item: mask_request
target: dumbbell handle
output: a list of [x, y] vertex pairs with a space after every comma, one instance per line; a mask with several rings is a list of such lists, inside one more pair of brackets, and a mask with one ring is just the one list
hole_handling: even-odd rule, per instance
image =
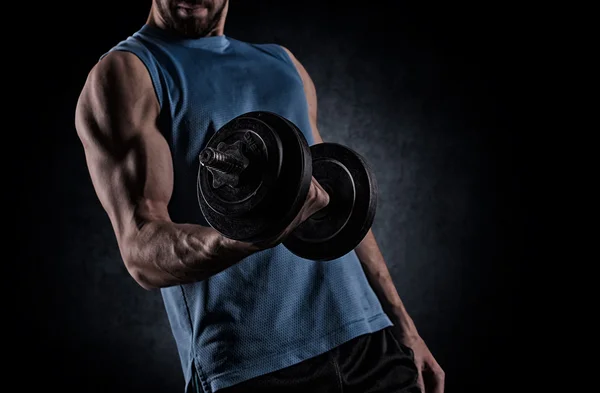
[[240, 173], [244, 168], [244, 163], [232, 155], [220, 151], [210, 147], [208, 147], [202, 151], [199, 158], [200, 164], [208, 168], [231, 174]]

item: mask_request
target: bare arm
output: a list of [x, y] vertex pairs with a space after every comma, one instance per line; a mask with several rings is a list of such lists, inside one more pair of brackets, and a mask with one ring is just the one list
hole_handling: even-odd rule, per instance
[[[380, 249], [371, 230], [369, 230], [366, 236], [355, 249], [368, 281], [376, 294], [384, 310], [395, 325], [394, 331], [401, 342], [413, 350], [415, 362], [418, 369], [418, 383], [422, 391], [434, 393], [444, 393], [444, 386], [445, 374], [420, 336], [412, 319], [406, 310], [401, 300]], [[317, 97], [314, 85], [308, 73], [296, 58], [286, 49], [294, 63], [304, 83], [304, 88], [308, 103], [312, 132], [316, 143], [323, 142], [317, 127]]]
[[135, 55], [124, 52], [112, 52], [93, 68], [89, 75], [78, 101], [75, 120], [77, 132], [84, 148], [87, 163], [95, 191], [112, 224], [122, 258], [131, 276], [145, 289], [164, 287], [203, 280], [225, 269], [258, 250], [255, 246], [227, 239], [211, 228], [196, 225], [172, 223], [167, 208], [173, 190], [173, 173], [171, 153], [167, 143], [157, 127], [159, 105], [148, 73], [145, 67]]
[[[403, 315], [399, 322], [407, 332], [416, 331], [412, 320], [406, 311], [394, 284], [384, 259], [375, 239], [373, 232], [370, 229], [367, 234], [360, 244], [356, 247], [355, 251], [362, 265], [368, 280], [383, 306], [387, 314]], [[284, 48], [292, 60], [304, 84], [304, 88], [307, 99], [309, 110], [309, 115], [313, 136], [316, 143], [322, 143], [323, 141], [317, 126], [317, 96], [315, 87], [313, 81], [304, 67], [294, 56], [289, 50]]]
[[323, 143], [323, 141], [317, 127], [317, 99], [316, 90], [313, 82], [305, 68], [291, 52], [287, 48], [283, 47], [294, 64], [302, 80], [307, 101], [309, 113], [309, 119], [312, 131], [312, 133], [315, 143]]

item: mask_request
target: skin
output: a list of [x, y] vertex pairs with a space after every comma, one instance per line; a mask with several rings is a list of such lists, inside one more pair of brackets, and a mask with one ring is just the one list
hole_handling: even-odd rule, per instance
[[[170, 150], [157, 125], [159, 106], [148, 72], [142, 62], [133, 54], [116, 51], [110, 53], [91, 70], [78, 100], [75, 117], [75, 125], [83, 147], [92, 182], [98, 197], [111, 222], [122, 258], [129, 273], [140, 286], [147, 290], [200, 281], [220, 272], [254, 253], [277, 245], [302, 222], [329, 203], [328, 195], [313, 178], [305, 205], [289, 227], [273, 239], [260, 244], [250, 244], [225, 238], [212, 228], [171, 222], [167, 208], [173, 189], [173, 170]], [[416, 364], [419, 370], [419, 384], [424, 393], [442, 393], [444, 389], [444, 373], [418, 333], [399, 296], [373, 233], [370, 231], [355, 250], [368, 280], [386, 312], [394, 323], [394, 332], [399, 341], [413, 350]], [[222, 35], [229, 4], [227, 0], [190, 1], [186, 4], [179, 4], [171, 0], [154, 0], [147, 23], [186, 38]], [[308, 105], [311, 128], [316, 143], [323, 143], [317, 122], [317, 98], [315, 86], [307, 71], [288, 49], [284, 48], [292, 60], [303, 82]]]
[[186, 38], [197, 38], [211, 36], [223, 35], [225, 22], [228, 10], [229, 2], [226, 0], [185, 0], [185, 2], [177, 0], [154, 0], [151, 9], [147, 23], [154, 26], [174, 33]]
[[[394, 332], [397, 339], [403, 344], [413, 350], [416, 365], [419, 371], [418, 383], [423, 393], [444, 393], [445, 373], [435, 359], [424, 341], [420, 336], [414, 323], [407, 311], [397, 291], [384, 258], [371, 229], [367, 234], [355, 250], [368, 280], [386, 313], [394, 323]], [[324, 143], [317, 126], [317, 96], [314, 84], [307, 71], [288, 49], [284, 48], [294, 63], [303, 81], [309, 109], [310, 122], [315, 143]]]
[[260, 244], [250, 244], [225, 238], [212, 228], [171, 222], [167, 208], [173, 191], [173, 170], [170, 150], [157, 125], [159, 106], [149, 75], [142, 62], [133, 54], [116, 51], [107, 56], [91, 70], [79, 99], [76, 111], [76, 128], [84, 148], [87, 164], [96, 193], [112, 224], [123, 260], [130, 274], [146, 290], [205, 280], [255, 252], [278, 245], [296, 226], [329, 203], [327, 194], [314, 179], [304, 206], [290, 226], [275, 238]]

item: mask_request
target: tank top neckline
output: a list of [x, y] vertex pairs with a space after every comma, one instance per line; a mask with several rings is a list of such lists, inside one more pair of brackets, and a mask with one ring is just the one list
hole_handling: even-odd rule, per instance
[[165, 30], [146, 24], [144, 24], [140, 30], [134, 34], [144, 35], [169, 43], [192, 48], [207, 49], [213, 49], [217, 50], [226, 48], [229, 44], [228, 36], [224, 35], [196, 38], [183, 38]]

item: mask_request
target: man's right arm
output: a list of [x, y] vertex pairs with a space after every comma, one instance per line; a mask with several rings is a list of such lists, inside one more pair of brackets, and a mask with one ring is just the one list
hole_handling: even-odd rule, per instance
[[150, 77], [144, 65], [135, 55], [125, 52], [112, 52], [99, 62], [91, 71], [79, 98], [76, 111], [76, 129], [83, 146], [92, 182], [99, 199], [111, 222], [122, 258], [131, 276], [145, 289], [158, 288], [199, 281], [216, 274], [259, 250], [257, 246], [225, 238], [212, 228], [197, 225], [172, 223], [167, 208], [173, 189], [173, 170], [170, 150], [157, 125], [159, 106]]

